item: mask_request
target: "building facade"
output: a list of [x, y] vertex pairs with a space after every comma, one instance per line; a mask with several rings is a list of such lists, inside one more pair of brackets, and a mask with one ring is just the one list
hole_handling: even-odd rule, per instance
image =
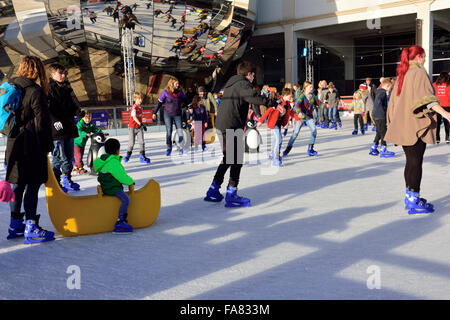
[[319, 80], [325, 79], [333, 82], [344, 92], [348, 94], [367, 76], [376, 80], [382, 77], [394, 77], [402, 48], [415, 44], [423, 46], [427, 54], [426, 68], [430, 75], [437, 76], [443, 71], [450, 71], [450, 0], [363, 0], [359, 1], [343, 0], [318, 0], [313, 2], [304, 0], [285, 0], [279, 1], [257, 0], [257, 9], [256, 28], [247, 51], [248, 55], [258, 62], [264, 76], [258, 79], [258, 83], [301, 82], [307, 79], [312, 80], [316, 87]]

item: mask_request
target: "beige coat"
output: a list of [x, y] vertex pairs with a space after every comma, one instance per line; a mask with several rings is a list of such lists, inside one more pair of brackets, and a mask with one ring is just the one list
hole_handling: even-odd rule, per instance
[[410, 60], [410, 66], [405, 75], [401, 94], [397, 97], [397, 90], [398, 82], [396, 82], [392, 91], [387, 112], [387, 123], [388, 127], [384, 140], [396, 145], [409, 146], [415, 145], [419, 138], [428, 144], [436, 144], [436, 139], [437, 117], [435, 112], [427, 108], [427, 105], [433, 102], [439, 103], [438, 99], [434, 94], [434, 90], [427, 73], [423, 66]]

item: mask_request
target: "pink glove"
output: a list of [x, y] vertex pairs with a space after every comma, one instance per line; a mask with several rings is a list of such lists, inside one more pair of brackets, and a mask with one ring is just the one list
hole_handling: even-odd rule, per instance
[[10, 185], [7, 181], [0, 181], [0, 201], [6, 203], [10, 201], [14, 202], [15, 200], [15, 195]]

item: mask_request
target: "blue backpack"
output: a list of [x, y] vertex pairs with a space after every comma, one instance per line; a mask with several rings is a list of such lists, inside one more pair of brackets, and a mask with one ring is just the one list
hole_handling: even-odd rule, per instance
[[8, 137], [15, 137], [18, 133], [19, 128], [16, 121], [17, 111], [19, 109], [22, 95], [22, 90], [10, 83], [6, 82], [0, 86], [0, 133], [1, 133]]

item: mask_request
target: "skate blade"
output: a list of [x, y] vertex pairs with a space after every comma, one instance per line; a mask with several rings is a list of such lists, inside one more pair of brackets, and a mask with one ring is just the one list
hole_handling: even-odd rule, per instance
[[204, 201], [213, 202], [220, 202], [223, 200], [223, 196], [222, 198], [214, 198], [210, 197], [206, 197], [205, 196]]
[[111, 233], [116, 234], [129, 234], [133, 232], [133, 230], [129, 230], [125, 231], [126, 230], [123, 230], [119, 231], [114, 231]]
[[408, 214], [412, 215], [415, 214], [424, 214], [433, 213], [434, 211], [434, 209], [433, 208], [427, 209], [416, 209], [412, 208], [408, 210]]
[[7, 236], [7, 240], [9, 240], [19, 238], [23, 238], [24, 236], [23, 232], [22, 234], [10, 234]]
[[395, 156], [395, 154], [393, 155], [380, 155], [380, 158], [391, 158]]
[[225, 207], [249, 207], [251, 206], [251, 202], [245, 202], [243, 203], [227, 203], [226, 202]]
[[50, 238], [27, 238], [27, 236], [23, 242], [25, 244], [32, 244], [36, 243], [47, 242], [55, 240], [55, 238], [54, 237]]

